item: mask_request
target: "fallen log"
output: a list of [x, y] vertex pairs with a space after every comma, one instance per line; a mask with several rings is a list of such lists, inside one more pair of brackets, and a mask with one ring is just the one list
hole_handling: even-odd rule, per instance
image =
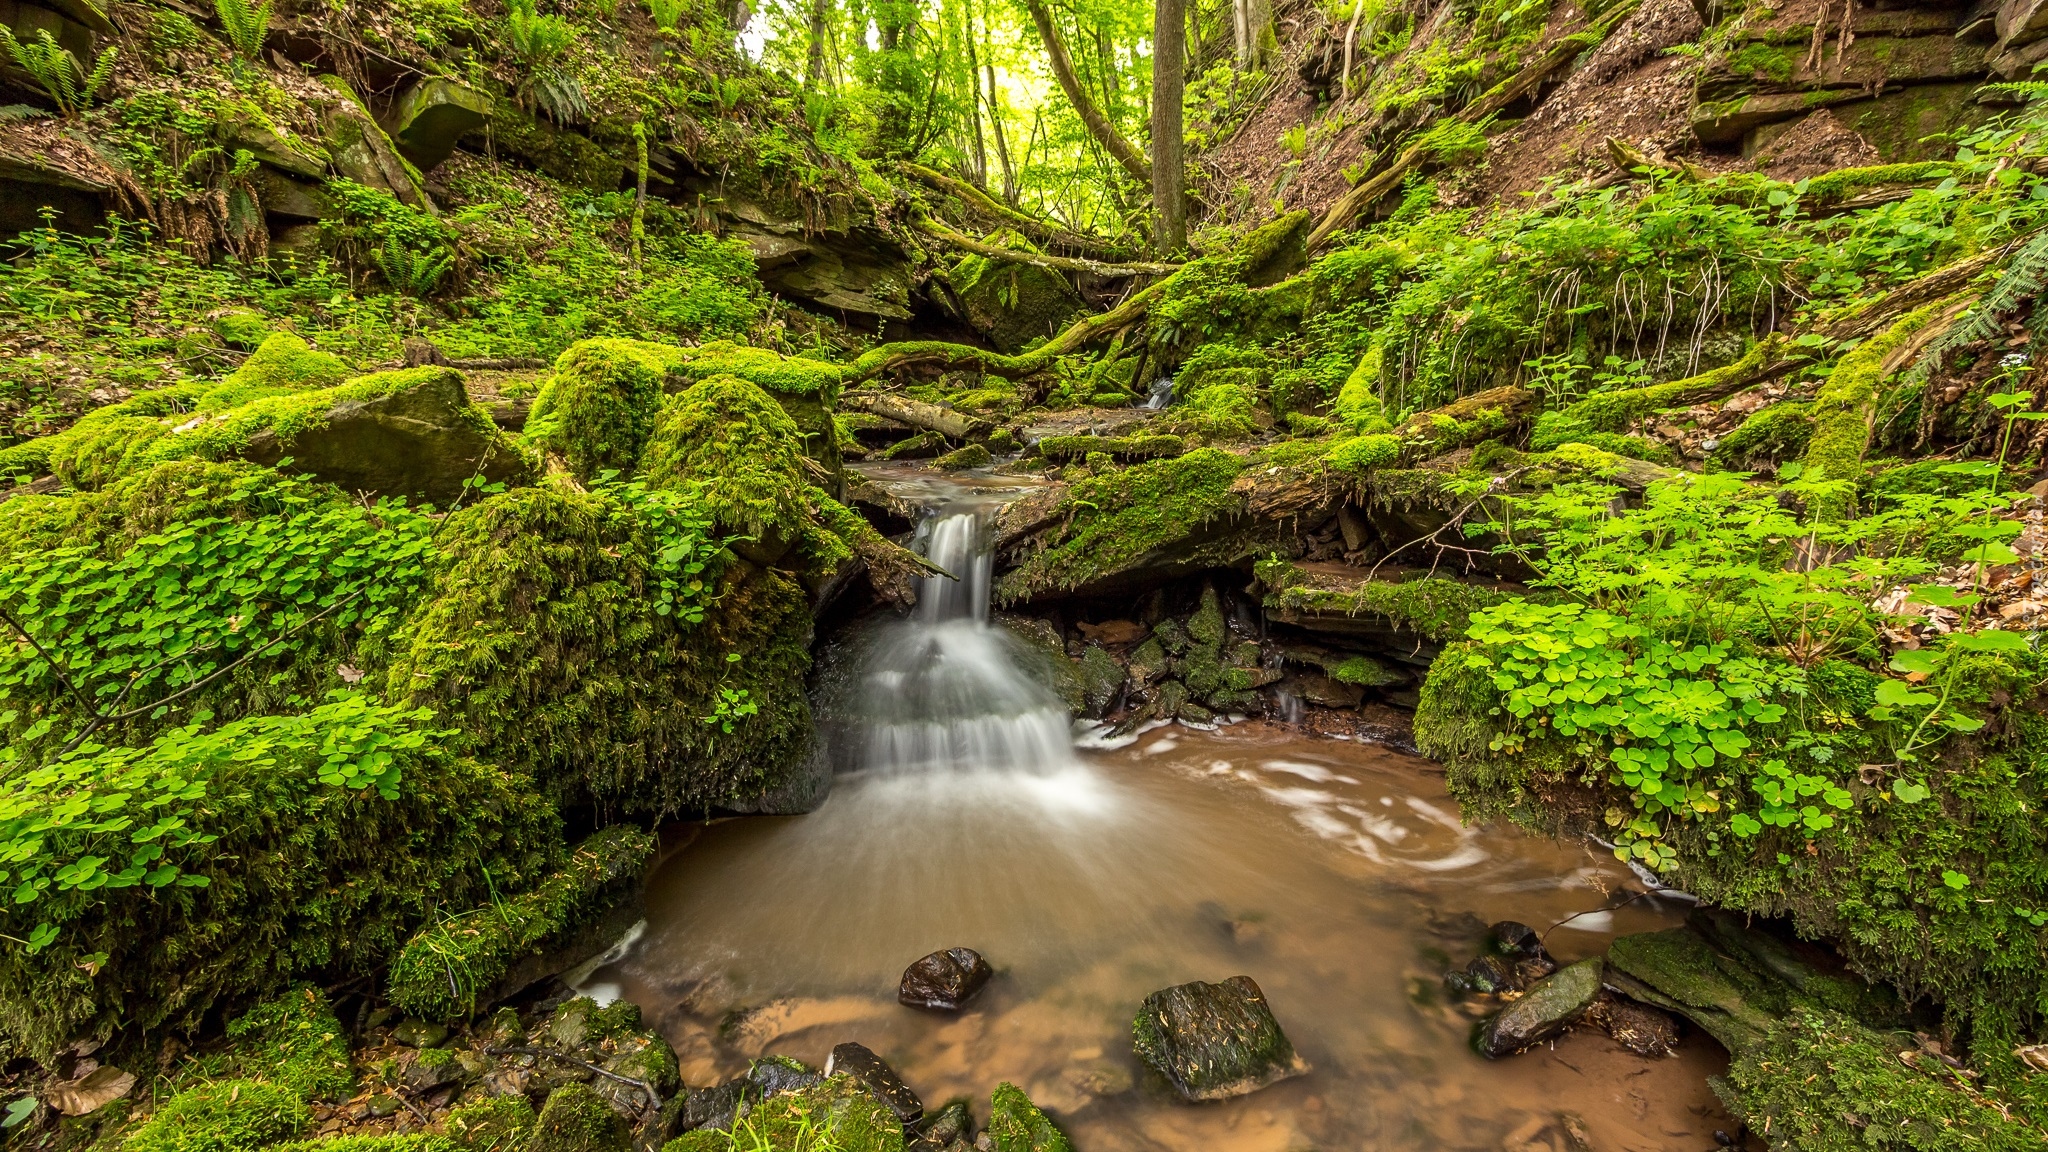
[[991, 426], [988, 422], [947, 408], [891, 393], [871, 392], [850, 392], [842, 395], [839, 400], [840, 407], [865, 412], [911, 426], [935, 432], [954, 440], [962, 440], [986, 433]]

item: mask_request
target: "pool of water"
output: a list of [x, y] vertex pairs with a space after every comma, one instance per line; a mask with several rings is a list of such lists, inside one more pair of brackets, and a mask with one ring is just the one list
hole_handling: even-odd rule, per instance
[[[1023, 771], [1010, 764], [907, 772], [868, 767], [841, 774], [827, 803], [809, 816], [738, 819], [678, 830], [648, 889], [648, 928], [628, 957], [594, 977], [617, 985], [676, 1046], [688, 1084], [715, 1084], [771, 1052], [821, 1065], [834, 1044], [854, 1039], [882, 1054], [931, 1108], [956, 1095], [975, 1098], [979, 1119], [997, 1082], [1013, 1081], [1053, 1114], [1083, 1152], [1120, 1150], [1571, 1149], [1574, 1137], [1603, 1152], [1714, 1148], [1714, 1129], [1734, 1130], [1704, 1082], [1727, 1062], [1710, 1040], [1689, 1035], [1677, 1057], [1648, 1061], [1589, 1031], [1512, 1059], [1489, 1063], [1468, 1047], [1477, 1012], [1444, 996], [1441, 973], [1476, 953], [1478, 924], [1513, 918], [1542, 928], [1639, 882], [1599, 848], [1562, 845], [1501, 827], [1464, 827], [1432, 763], [1382, 747], [1323, 739], [1252, 721], [1208, 733], [1170, 725], [1117, 749], [1082, 750]], [[1133, 1056], [1129, 1023], [1144, 995], [1171, 984], [1241, 975], [1257, 980], [1312, 1073], [1236, 1100], [1191, 1106], [1174, 1101]], [[903, 967], [928, 952], [958, 945], [981, 950], [998, 974], [968, 1010], [951, 1017], [898, 1006], [893, 995]], [[1572, 921], [1549, 935], [1551, 951], [1565, 962], [1599, 953], [1614, 935], [1675, 924], [1682, 910], [1646, 900]]]

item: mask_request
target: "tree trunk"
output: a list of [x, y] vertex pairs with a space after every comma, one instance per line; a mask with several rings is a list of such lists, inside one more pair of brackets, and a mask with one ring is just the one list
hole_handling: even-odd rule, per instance
[[1184, 0], [1155, 0], [1151, 134], [1152, 156], [1151, 184], [1156, 215], [1155, 240], [1158, 259], [1169, 260], [1185, 246], [1185, 168], [1183, 154]]
[[1044, 0], [1026, 0], [1027, 7], [1046, 48], [1052, 69], [1063, 90], [1092, 136], [1117, 163], [1137, 181], [1150, 181], [1150, 167], [1144, 156], [1122, 136], [1089, 96], [1079, 81], [1073, 62], [1060, 38]]
[[832, 0], [813, 0], [810, 21], [808, 51], [804, 79], [804, 88], [806, 92], [818, 90], [825, 63], [827, 18]]
[[977, 47], [974, 11], [970, 2], [963, 5], [964, 39], [967, 54], [968, 80], [970, 91], [968, 124], [971, 137], [971, 153], [975, 182], [979, 187], [986, 188], [988, 183], [988, 167], [981, 120], [981, 72]]

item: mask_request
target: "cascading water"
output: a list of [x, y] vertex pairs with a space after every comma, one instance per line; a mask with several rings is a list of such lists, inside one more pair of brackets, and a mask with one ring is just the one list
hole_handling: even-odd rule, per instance
[[[1433, 993], [1444, 953], [1474, 954], [1461, 926], [1512, 917], [1541, 925], [1586, 908], [1629, 876], [1609, 858], [1461, 823], [1440, 781], [1398, 753], [1249, 723], [1215, 732], [1162, 728], [1118, 750], [1074, 749], [1063, 704], [1033, 669], [1034, 652], [989, 618], [991, 519], [1001, 497], [959, 479], [876, 470], [934, 511], [913, 543], [952, 576], [927, 579], [911, 618], [863, 624], [821, 657], [820, 721], [831, 730], [836, 783], [815, 813], [708, 823], [649, 880], [646, 933], [630, 955], [592, 975], [590, 987], [613, 982], [676, 1046], [687, 1084], [717, 1084], [771, 1052], [822, 1066], [836, 1043], [856, 1040], [878, 1051], [929, 1104], [1014, 1082], [1056, 1115], [1077, 1146], [1097, 1152], [1256, 1152], [1307, 1147], [1413, 1152], [1492, 1148], [1563, 1106], [1585, 1117], [1594, 1147], [1690, 1147], [1715, 1126], [1702, 1082], [1718, 1068], [1693, 1051], [1650, 1074], [1632, 1053], [1620, 1064], [1590, 1046], [1488, 1066], [1467, 1047], [1471, 1020]], [[1189, 979], [1218, 980], [1241, 973], [1256, 979], [1314, 1073], [1236, 1101], [1185, 1108], [1144, 1089], [1131, 1038], [1132, 1014], [1148, 992]], [[894, 997], [903, 966], [932, 950], [964, 946], [982, 951], [998, 974], [967, 1012], [948, 1017], [905, 1008]], [[1662, 914], [1638, 900], [1591, 933], [1584, 917], [1551, 937], [1562, 959], [1599, 953], [1610, 931], [1663, 926]], [[1610, 1107], [1607, 1086], [1625, 1082], [1657, 1102], [1650, 1075], [1693, 1086], [1651, 1112]]]
[[921, 581], [918, 607], [911, 619], [886, 627], [870, 649], [857, 692], [862, 768], [879, 773], [987, 771], [1044, 774], [1078, 769], [1071, 751], [1067, 715], [1060, 701], [1025, 668], [1009, 634], [988, 622], [991, 561], [983, 506], [946, 508], [920, 525], [915, 543], [925, 556], [952, 576], [929, 576]]

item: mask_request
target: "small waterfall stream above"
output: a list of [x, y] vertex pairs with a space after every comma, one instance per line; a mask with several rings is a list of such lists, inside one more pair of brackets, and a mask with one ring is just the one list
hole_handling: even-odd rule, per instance
[[[1706, 1147], [1725, 1119], [1703, 1085], [1717, 1052], [1690, 1042], [1678, 1058], [1647, 1065], [1599, 1035], [1573, 1035], [1552, 1051], [1489, 1065], [1468, 1047], [1473, 1019], [1442, 995], [1443, 968], [1474, 954], [1476, 925], [1508, 917], [1541, 924], [1592, 907], [1631, 876], [1610, 858], [1492, 827], [1463, 827], [1432, 764], [1385, 748], [1314, 738], [1256, 722], [1208, 732], [1169, 726], [1118, 747], [1074, 747], [1064, 706], [1034, 671], [1035, 653], [989, 617], [988, 517], [1003, 493], [928, 481], [917, 545], [958, 580], [930, 578], [912, 617], [866, 624], [823, 653], [819, 707], [838, 771], [832, 793], [814, 814], [721, 821], [685, 830], [648, 885], [648, 932], [630, 956], [602, 971], [675, 1043], [688, 1084], [717, 1084], [769, 1052], [821, 1065], [834, 1044], [854, 1039], [878, 1051], [928, 1103], [987, 1095], [1001, 1080], [1016, 1083], [1056, 1116], [1082, 1152], [1122, 1150], [1503, 1149], [1503, 1139], [1572, 1112], [1598, 1147]], [[1236, 1101], [1189, 1107], [1152, 1088], [1131, 1049], [1131, 1017], [1145, 994], [1170, 984], [1242, 974], [1257, 980], [1313, 1072]], [[956, 945], [981, 950], [998, 974], [957, 1017], [925, 1013], [894, 1002], [902, 968], [924, 954]], [[1580, 919], [1550, 941], [1563, 960], [1597, 953], [1614, 933], [1663, 926], [1667, 915], [1642, 903]]]

